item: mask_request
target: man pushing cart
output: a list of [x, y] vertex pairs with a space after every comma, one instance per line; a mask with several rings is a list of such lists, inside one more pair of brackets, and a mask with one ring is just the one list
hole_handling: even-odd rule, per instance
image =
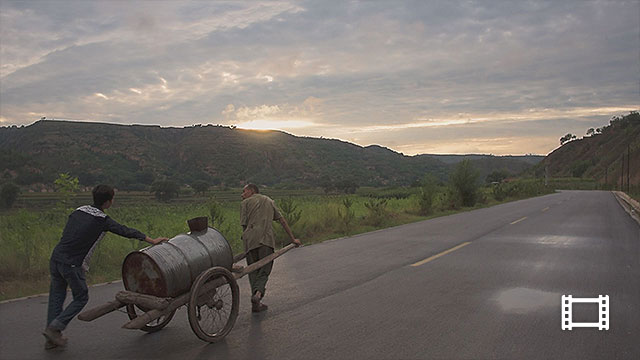
[[[220, 232], [208, 226], [206, 217], [192, 219], [188, 221], [190, 233], [181, 234], [167, 241], [129, 254], [124, 260], [122, 273], [125, 290], [116, 294], [115, 300], [85, 311], [78, 316], [79, 320], [90, 321], [125, 306], [130, 320], [122, 327], [128, 329], [138, 329], [148, 332], [158, 331], [168, 324], [177, 309], [183, 305], [187, 306], [189, 322], [194, 333], [201, 339], [208, 342], [214, 342], [223, 338], [230, 332], [238, 315], [239, 295], [237, 279], [249, 274], [252, 288], [252, 312], [260, 312], [267, 308], [261, 302], [273, 260], [302, 243], [293, 236], [288, 225], [276, 209], [271, 199], [256, 192], [248, 185], [243, 191], [242, 215], [243, 235], [246, 252], [234, 258], [230, 246]], [[278, 220], [292, 239], [292, 243], [274, 252], [273, 248], [259, 250], [257, 256], [250, 252], [256, 249], [246, 240], [260, 239], [257, 235], [258, 223], [266, 220], [268, 215], [269, 227], [261, 227], [268, 232], [272, 220]], [[249, 264], [243, 268], [235, 263], [246, 256]], [[267, 236], [259, 240], [260, 246], [269, 246], [265, 244]]]

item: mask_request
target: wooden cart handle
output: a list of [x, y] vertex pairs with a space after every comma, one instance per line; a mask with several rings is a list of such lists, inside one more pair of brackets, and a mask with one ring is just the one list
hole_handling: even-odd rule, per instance
[[296, 246], [295, 244], [291, 243], [285, 247], [250, 265], [246, 267], [240, 272], [234, 274], [235, 278], [238, 279], [258, 269], [282, 255]]

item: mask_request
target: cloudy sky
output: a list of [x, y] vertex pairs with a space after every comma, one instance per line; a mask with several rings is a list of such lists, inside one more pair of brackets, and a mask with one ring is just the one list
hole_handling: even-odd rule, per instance
[[256, 129], [280, 129], [296, 135], [336, 138], [363, 145], [378, 144], [406, 154], [435, 153], [547, 154], [559, 145], [559, 138], [569, 132], [582, 136], [588, 128], [606, 125], [612, 115], [621, 115], [640, 108], [640, 1], [574, 0], [551, 1], [284, 1], [280, 2], [146, 1], [0, 1], [0, 125], [29, 124], [44, 116], [48, 118], [178, 126], [213, 123]]

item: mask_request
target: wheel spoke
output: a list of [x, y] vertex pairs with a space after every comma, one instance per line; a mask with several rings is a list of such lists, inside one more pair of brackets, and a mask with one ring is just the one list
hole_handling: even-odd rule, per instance
[[[189, 320], [192, 328], [198, 337], [206, 341], [213, 342], [222, 338], [230, 331], [237, 316], [237, 303], [238, 289], [232, 274], [224, 268], [214, 267], [204, 272], [197, 278], [192, 287], [192, 294], [189, 306]], [[200, 291], [205, 283], [223, 280], [217, 288], [206, 294]], [[196, 303], [203, 304], [198, 307]], [[199, 317], [195, 316], [199, 312]]]

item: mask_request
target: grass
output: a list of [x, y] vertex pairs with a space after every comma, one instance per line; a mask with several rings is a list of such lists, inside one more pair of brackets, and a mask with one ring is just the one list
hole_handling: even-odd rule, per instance
[[576, 178], [554, 178], [550, 180], [550, 185], [556, 189], [569, 190], [620, 190], [626, 193], [635, 200], [640, 201], [640, 185], [634, 184], [629, 185], [625, 183], [621, 188], [621, 183], [611, 183], [607, 184], [599, 183], [594, 179]]
[[567, 190], [597, 190], [604, 185], [598, 183], [595, 179], [575, 178], [553, 178], [549, 180], [549, 184], [556, 189]]
[[635, 200], [640, 202], [640, 185], [630, 185], [627, 194]]
[[[419, 188], [381, 189], [363, 189], [354, 195], [324, 195], [319, 191], [299, 191], [267, 189], [262, 191], [279, 203], [291, 198], [295, 212], [300, 212], [300, 219], [291, 225], [294, 234], [306, 244], [311, 244], [334, 238], [347, 236], [451, 214], [551, 192], [552, 190], [523, 182], [518, 186], [511, 186], [508, 194], [499, 200], [495, 199], [493, 187], [480, 188], [476, 206], [464, 208], [457, 206], [444, 187], [438, 188], [429, 214], [421, 213]], [[59, 204], [42, 208], [42, 194], [30, 195], [36, 206], [21, 198], [23, 208], [3, 212], [0, 218], [0, 247], [4, 250], [0, 254], [0, 300], [8, 299], [47, 292], [49, 284], [48, 263], [51, 252], [57, 243], [69, 212], [75, 207], [89, 202], [88, 194], [80, 194], [72, 202], [73, 207], [64, 207]], [[192, 196], [189, 201], [181, 200], [169, 203], [161, 203], [140, 193], [118, 193], [113, 207], [107, 210], [108, 215], [122, 224], [136, 228], [152, 237], [164, 236], [171, 237], [188, 231], [186, 220], [194, 217], [205, 216], [217, 218], [211, 224], [223, 234], [236, 254], [243, 250], [239, 221], [240, 189], [209, 192], [206, 197]], [[90, 284], [121, 279], [121, 262], [129, 252], [146, 247], [147, 243], [124, 238], [108, 233], [99, 245], [91, 261], [91, 267], [87, 277]], [[275, 225], [278, 246], [284, 246], [289, 242], [281, 226]], [[49, 201], [58, 199], [46, 193]]]

